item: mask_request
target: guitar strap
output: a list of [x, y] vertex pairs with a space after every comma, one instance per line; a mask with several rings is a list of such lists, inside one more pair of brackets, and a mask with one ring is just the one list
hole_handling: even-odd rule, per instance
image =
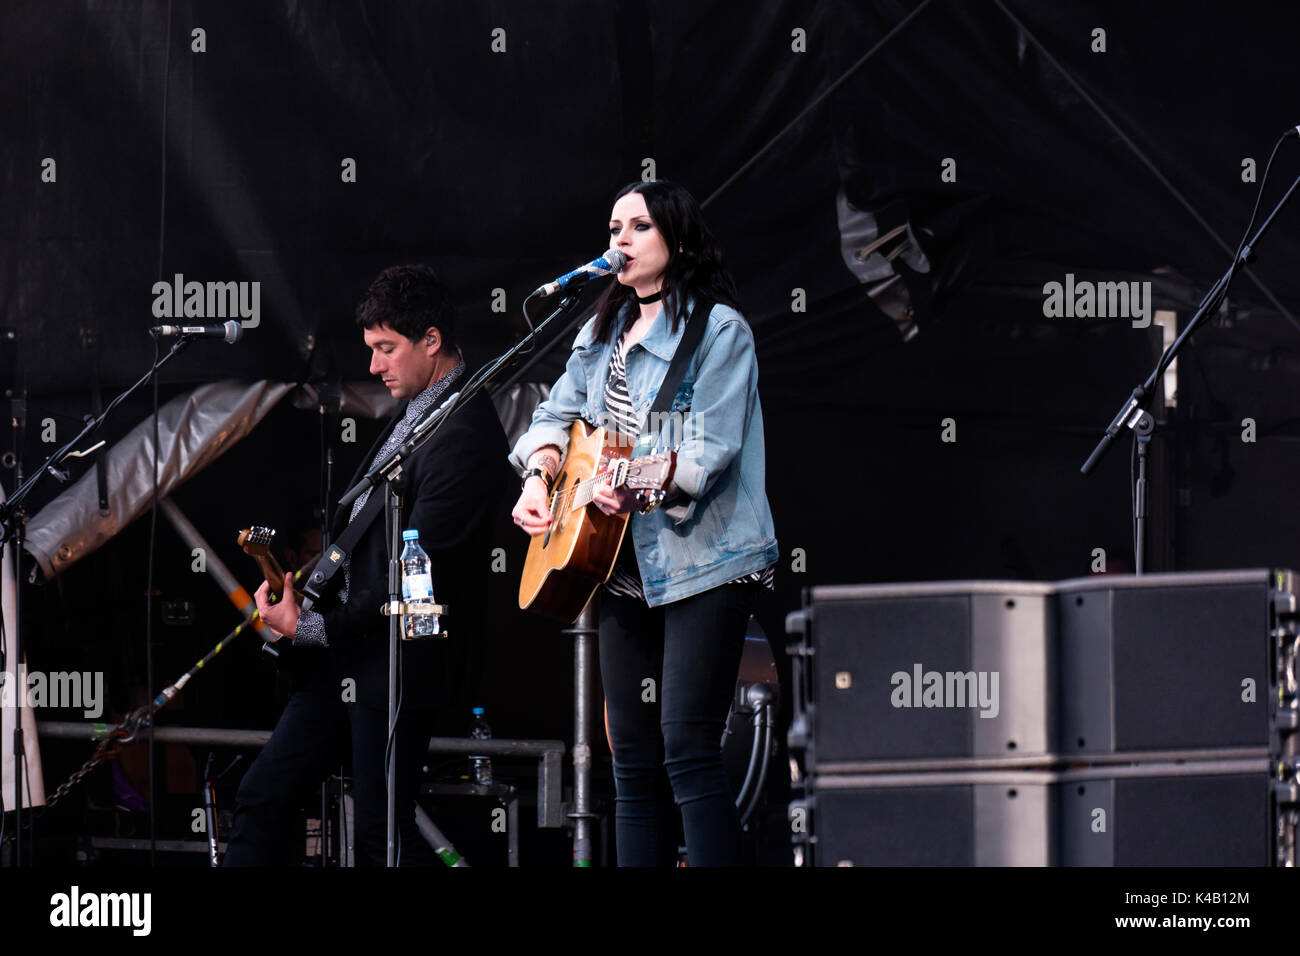
[[683, 335], [674, 353], [672, 360], [636, 442], [636, 454], [644, 454], [653, 446], [657, 436], [650, 432], [650, 426], [657, 416], [669, 409], [676, 396], [687, 367], [702, 340], [708, 317], [715, 303], [705, 298], [698, 298], [687, 322]]
[[383, 510], [386, 499], [385, 489], [382, 482], [372, 488], [371, 493], [362, 509], [348, 525], [343, 533], [326, 551], [318, 561], [302, 590], [304, 598], [301, 609], [309, 610], [322, 595], [329, 582], [339, 571], [360, 538]]

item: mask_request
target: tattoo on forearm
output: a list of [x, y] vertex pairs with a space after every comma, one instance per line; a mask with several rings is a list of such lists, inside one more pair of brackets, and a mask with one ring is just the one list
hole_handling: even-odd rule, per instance
[[534, 467], [544, 468], [553, 476], [557, 474], [559, 469], [559, 461], [554, 455], [547, 453], [536, 457], [534, 463]]

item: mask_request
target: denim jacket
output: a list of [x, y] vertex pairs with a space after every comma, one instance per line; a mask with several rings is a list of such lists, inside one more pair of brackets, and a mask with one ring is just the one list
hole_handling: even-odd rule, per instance
[[[633, 512], [629, 522], [647, 603], [654, 607], [689, 597], [773, 564], [779, 554], [765, 488], [765, 453], [763, 423], [757, 388], [757, 363], [751, 330], [738, 312], [719, 303], [710, 312], [703, 338], [685, 373], [669, 412], [650, 425], [652, 440], [639, 442], [632, 455], [645, 455], [655, 447], [679, 447], [674, 483], [679, 494], [648, 515]], [[527, 458], [544, 445], [557, 445], [567, 455], [568, 428], [578, 417], [601, 427], [611, 422], [604, 400], [605, 377], [618, 335], [612, 335], [609, 342], [592, 344], [594, 315], [576, 336], [565, 370], [510, 453], [511, 461], [522, 474]], [[662, 309], [647, 334], [627, 352], [626, 369], [629, 395], [643, 427], [686, 324], [681, 320], [674, 334]]]

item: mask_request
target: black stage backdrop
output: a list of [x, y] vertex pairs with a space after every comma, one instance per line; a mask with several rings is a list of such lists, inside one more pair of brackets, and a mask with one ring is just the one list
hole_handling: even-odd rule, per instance
[[[1088, 480], [1077, 469], [1130, 389], [1149, 372], [1161, 333], [1121, 317], [1048, 316], [1046, 282], [1151, 282], [1148, 307], [1175, 311], [1181, 324], [1230, 260], [1255, 199], [1271, 144], [1300, 114], [1293, 42], [1297, 15], [1276, 5], [922, 0], [827, 2], [300, 3], [26, 0], [0, 9], [0, 324], [17, 330], [16, 382], [27, 389], [26, 469], [48, 455], [43, 422], [73, 435], [97, 385], [106, 401], [148, 366], [156, 280], [259, 282], [259, 321], [234, 348], [201, 342], [163, 372], [163, 398], [219, 377], [325, 382], [365, 380], [367, 359], [350, 313], [372, 276], [390, 263], [426, 261], [457, 291], [464, 348], [473, 365], [502, 352], [526, 330], [519, 307], [528, 290], [602, 250], [608, 206], [618, 186], [650, 174], [683, 182], [700, 198], [736, 276], [758, 342], [772, 501], [782, 553], [777, 591], [761, 619], [781, 660], [783, 618], [810, 584], [968, 577], [1053, 579], [1091, 573], [1100, 548], [1111, 572], [1132, 567], [1126, 443]], [[1223, 312], [1179, 361], [1176, 406], [1157, 402], [1151, 570], [1300, 564], [1293, 489], [1300, 334], [1300, 210], [1283, 213]], [[33, 667], [106, 671], [119, 710], [143, 693], [144, 522], [28, 599]], [[254, 522], [277, 524], [295, 549], [317, 518], [321, 420], [284, 403], [248, 439], [174, 497], [250, 588], [257, 576], [233, 545], [235, 530]], [[569, 737], [571, 684], [568, 643], [553, 629], [506, 610], [471, 682], [500, 736]], [[210, 584], [190, 574], [180, 542], [160, 523], [158, 596], [195, 602], [195, 624], [157, 625], [158, 680], [169, 681], [238, 619]], [[237, 648], [190, 687], [176, 722], [268, 728], [275, 717], [271, 681], [251, 645]], [[1288, 141], [1275, 163], [1265, 210], [1295, 177], [1298, 146]], [[355, 442], [338, 446], [340, 482], [379, 425], [362, 421]], [[124, 404], [106, 430], [114, 438], [148, 414], [145, 396]], [[571, 332], [526, 377], [549, 384], [560, 369]], [[499, 539], [516, 571], [522, 544], [504, 516]], [[899, 224], [866, 269], [856, 253]], [[59, 760], [47, 753], [47, 782], [61, 780]], [[33, 510], [59, 490], [52, 481], [32, 502]]]

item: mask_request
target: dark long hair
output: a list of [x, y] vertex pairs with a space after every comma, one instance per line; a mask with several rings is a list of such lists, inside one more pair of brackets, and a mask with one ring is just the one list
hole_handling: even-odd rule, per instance
[[[644, 197], [650, 217], [665, 241], [669, 255], [662, 286], [664, 307], [671, 320], [670, 330], [675, 334], [680, 319], [685, 319], [688, 299], [702, 296], [741, 311], [734, 281], [724, 265], [721, 249], [704, 222], [700, 208], [693, 196], [682, 186], [666, 180], [652, 180], [648, 182], [635, 181], [622, 188], [615, 197], [614, 203], [631, 192], [638, 192]], [[614, 281], [599, 300], [597, 318], [593, 331], [593, 343], [607, 341], [612, 335], [621, 310], [630, 301], [636, 301], [633, 288]]]

